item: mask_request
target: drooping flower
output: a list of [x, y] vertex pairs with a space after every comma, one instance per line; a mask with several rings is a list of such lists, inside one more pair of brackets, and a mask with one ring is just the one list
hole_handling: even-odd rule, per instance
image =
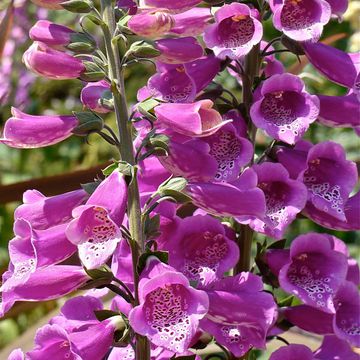
[[156, 125], [161, 128], [168, 128], [172, 131], [188, 136], [202, 137], [213, 134], [221, 127], [227, 123], [226, 121], [222, 121], [222, 117], [213, 107], [213, 102], [210, 100], [201, 100], [194, 103], [180, 103], [182, 104], [171, 103], [158, 105], [155, 109], [155, 114], [157, 118]]
[[14, 148], [37, 148], [52, 145], [62, 141], [72, 135], [72, 131], [79, 125], [79, 121], [75, 116], [57, 115], [43, 115], [37, 116], [26, 114], [15, 108], [12, 108], [12, 117], [6, 121], [2, 136], [0, 142]]
[[196, 38], [192, 37], [183, 37], [181, 38], [166, 38], [155, 41], [155, 48], [161, 52], [161, 55], [156, 59], [162, 63], [173, 64], [183, 64], [189, 62], [194, 61], [202, 57], [204, 53], [202, 46], [197, 42]]
[[149, 38], [157, 38], [169, 32], [173, 25], [174, 21], [172, 15], [160, 8], [155, 8], [157, 9], [145, 10], [132, 16], [128, 22], [128, 27], [137, 35]]
[[360, 119], [359, 114], [360, 102], [358, 98], [355, 93], [351, 93], [351, 94], [343, 96], [334, 96], [318, 95], [320, 102], [320, 111], [319, 115], [318, 120], [321, 124], [331, 127], [350, 127], [352, 128], [360, 126]]
[[257, 18], [257, 12], [244, 4], [233, 3], [233, 4], [222, 6], [215, 14], [216, 23], [207, 27], [204, 34], [204, 40], [207, 46], [212, 49], [217, 57], [224, 59], [228, 56], [233, 59], [236, 59], [249, 53], [253, 46], [261, 41], [263, 33], [261, 22]]
[[121, 239], [121, 233], [120, 229], [125, 213], [127, 201], [127, 187], [122, 173], [115, 171], [101, 183], [87, 201], [86, 204], [78, 207], [73, 210], [73, 215], [74, 219], [70, 222], [66, 230], [66, 235], [71, 242], [78, 246], [79, 256], [82, 262], [89, 270], [103, 265], [113, 253], [118, 243]]
[[[67, 224], [63, 224], [52, 227], [45, 230], [37, 230], [33, 229], [31, 223], [23, 219], [17, 219], [14, 224], [14, 228], [15, 238], [9, 242], [9, 250], [12, 263], [15, 269], [21, 268], [23, 262], [25, 263], [31, 263], [34, 265], [34, 269], [52, 265], [59, 263], [72, 255], [76, 251], [76, 247], [66, 238], [65, 231]], [[22, 258], [25, 254], [25, 258], [20, 261], [16, 258], [20, 255]]]
[[236, 179], [240, 173], [241, 167], [249, 163], [253, 155], [253, 147], [251, 143], [247, 138], [245, 124], [244, 120], [236, 110], [229, 112], [223, 116], [223, 121], [232, 120], [232, 123], [226, 124], [214, 134], [206, 137], [181, 140], [173, 139], [170, 134], [169, 155], [159, 157], [160, 162], [171, 172], [177, 176], [182, 176], [193, 181], [205, 181], [230, 182]]
[[49, 324], [52, 325], [58, 325], [62, 327], [67, 333], [75, 332], [80, 330], [84, 330], [90, 326], [98, 324], [99, 322], [95, 315], [95, 311], [102, 310], [103, 306], [102, 301], [92, 296], [78, 296], [67, 300], [60, 310], [60, 314], [55, 316], [50, 319]]
[[335, 336], [324, 336], [321, 346], [314, 352], [315, 359], [320, 360], [328, 360], [333, 359], [360, 360], [360, 355], [354, 352], [349, 344], [345, 341], [341, 340]]
[[171, 34], [175, 34], [183, 36], [196, 36], [202, 34], [204, 30], [212, 19], [213, 18], [211, 12], [210, 8], [194, 8], [187, 11], [178, 14], [174, 14], [173, 16], [175, 23], [170, 31]]
[[24, 54], [23, 57], [23, 61], [28, 69], [41, 76], [51, 79], [60, 80], [77, 78], [85, 71], [85, 67], [80, 59], [74, 57], [64, 52], [56, 50], [40, 42], [34, 42]]
[[45, 20], [40, 20], [30, 29], [29, 34], [30, 38], [34, 41], [37, 41], [46, 44], [47, 46], [60, 48], [64, 47], [70, 43], [72, 35], [77, 33], [76, 32], [65, 26], [58, 24]]
[[358, 175], [356, 165], [354, 162], [346, 160], [346, 153], [342, 146], [334, 142], [326, 141], [315, 145], [308, 151], [306, 163], [306, 167], [300, 174], [298, 179], [303, 181], [308, 189], [308, 202], [314, 207], [332, 217], [341, 221], [346, 221], [345, 210], [345, 205], [357, 182]]
[[360, 53], [347, 53], [338, 49], [322, 43], [314, 43], [305, 42], [302, 45], [309, 62], [319, 71], [330, 80], [353, 90], [358, 96], [360, 77], [359, 75], [360, 71]]
[[290, 223], [295, 220], [296, 216], [305, 206], [307, 199], [307, 189], [303, 183], [299, 181], [290, 179], [287, 170], [280, 164], [266, 162], [259, 165], [254, 165], [252, 168], [256, 173], [258, 177], [258, 187], [264, 192], [266, 201], [266, 215], [264, 220], [260, 219], [255, 219], [250, 221], [249, 225], [256, 231], [278, 239], [282, 238], [283, 234]]
[[[17, 301], [44, 301], [58, 298], [69, 293], [83, 285], [89, 278], [81, 266], [60, 265], [55, 265], [39, 269], [32, 272], [34, 264], [29, 262], [28, 264], [19, 264], [17, 269], [11, 269], [3, 274], [3, 282], [0, 288], [0, 292], [2, 296], [2, 301], [0, 304], [0, 316], [3, 316], [13, 305]], [[24, 275], [28, 276], [25, 282], [21, 279]], [[15, 277], [19, 275], [19, 279]]]
[[270, 0], [270, 6], [274, 14], [273, 17], [273, 23], [275, 28], [283, 33], [290, 38], [299, 41], [310, 41], [317, 42], [322, 33], [324, 25], [329, 22], [331, 15], [331, 8], [328, 2], [324, 0], [298, 0], [294, 1], [290, 0]]
[[[234, 240], [234, 234], [217, 220], [208, 215], [196, 215], [182, 219], [177, 218], [172, 221], [172, 224], [167, 224], [166, 232], [162, 236], [163, 240], [160, 240], [160, 248], [169, 252], [169, 264], [182, 273], [191, 281], [197, 282], [199, 286], [204, 287], [213, 282], [220, 279], [226, 271], [230, 270], [237, 262], [239, 255], [239, 250]], [[160, 232], [164, 229], [160, 225]]]
[[259, 276], [244, 272], [232, 277], [227, 277], [213, 284], [207, 291], [210, 300], [209, 311], [203, 320], [201, 320], [201, 328], [214, 336], [217, 342], [226, 347], [236, 356], [243, 356], [251, 347], [260, 348], [265, 348], [267, 332], [271, 326], [276, 317], [276, 305], [273, 298], [270, 294], [263, 292], [263, 284]]
[[[308, 142], [299, 141], [293, 149], [281, 147], [277, 149], [276, 153], [278, 161], [285, 166], [293, 179], [297, 179], [304, 182], [308, 189], [309, 193], [308, 201], [303, 213], [313, 221], [325, 227], [330, 229], [350, 231], [360, 229], [360, 201], [359, 203], [360, 191], [350, 197], [349, 196], [357, 181], [357, 170], [355, 164], [345, 159], [345, 151], [340, 145], [330, 141], [317, 144], [315, 146]], [[308, 155], [311, 149], [312, 155]], [[318, 158], [315, 162], [314, 157]], [[308, 176], [309, 173], [313, 175]], [[310, 163], [309, 156], [311, 157]]]
[[301, 305], [293, 307], [289, 307], [284, 310], [284, 315], [286, 319], [303, 330], [322, 335], [335, 334], [337, 338], [354, 346], [359, 348], [360, 340], [360, 295], [356, 285], [348, 281], [343, 281], [338, 290], [334, 296], [334, 301], [335, 313], [325, 313], [319, 309], [313, 308], [307, 305]]
[[192, 198], [194, 204], [200, 208], [216, 216], [232, 216], [237, 217], [244, 221], [251, 219], [255, 217], [262, 219], [264, 217], [266, 209], [264, 193], [257, 186], [257, 174], [250, 168], [245, 171], [238, 179], [230, 183], [214, 183], [190, 182], [185, 190]]
[[208, 309], [208, 296], [204, 291], [192, 289], [187, 278], [173, 268], [160, 262], [158, 259], [150, 257], [147, 261], [147, 265], [141, 275], [139, 286], [139, 297], [140, 305], [134, 307], [129, 314], [129, 322], [133, 329], [138, 333], [149, 338], [152, 343], [176, 353], [182, 353], [187, 350], [198, 328], [199, 321], [204, 317]]
[[87, 107], [93, 111], [100, 113], [108, 113], [110, 110], [102, 105], [99, 101], [103, 98], [109, 99], [113, 98], [110, 90], [110, 86], [108, 82], [104, 80], [100, 80], [102, 81], [88, 83], [81, 91], [80, 99], [83, 105]]
[[36, 190], [27, 190], [23, 195], [23, 204], [16, 209], [14, 215], [15, 220], [20, 219], [26, 219], [31, 225], [32, 229], [37, 230], [44, 230], [57, 225], [65, 223], [71, 219], [71, 213], [74, 208], [84, 203], [88, 196], [84, 190], [80, 189], [58, 195], [47, 197], [38, 191]]
[[300, 344], [289, 344], [291, 345], [281, 347], [277, 350], [271, 354], [269, 360], [315, 360], [314, 356], [311, 350], [307, 346]]
[[147, 85], [138, 91], [138, 100], [141, 101], [146, 99], [151, 96], [167, 102], [176, 102], [189, 103], [195, 100], [197, 94], [199, 93], [211, 82], [218, 72], [220, 68], [220, 63], [218, 59], [213, 56], [205, 56], [190, 63], [175, 65], [165, 64], [158, 62], [157, 65], [157, 73], [150, 78]]
[[344, 359], [349, 360], [359, 360], [360, 356], [354, 352], [353, 352], [351, 348], [346, 342], [339, 339], [334, 336], [325, 336], [321, 345], [318, 349], [313, 352], [307, 346], [300, 344], [290, 344], [286, 346], [280, 347], [279, 349], [272, 353], [269, 360], [334, 360], [338, 359], [340, 360]]
[[308, 128], [310, 124], [316, 120], [320, 109], [319, 100], [317, 96], [308, 94], [305, 90], [305, 86], [302, 80], [297, 76], [290, 74], [279, 74], [271, 77], [263, 82], [261, 89], [261, 95], [252, 106], [250, 112], [252, 120], [256, 126], [266, 131], [267, 134], [277, 140], [280, 140], [290, 144], [294, 144], [301, 138]]
[[303, 303], [314, 307], [325, 312], [335, 313], [334, 296], [346, 278], [347, 270], [347, 260], [345, 255], [332, 249], [326, 235], [315, 233], [308, 233], [298, 236], [292, 243], [290, 249], [290, 261], [282, 267], [279, 273], [279, 281], [282, 289], [295, 295], [301, 299]]
[[[355, 259], [351, 257], [348, 249], [345, 243], [341, 240], [333, 236], [326, 234], [322, 234], [323, 241], [327, 241], [330, 245], [331, 249], [342, 254], [346, 257], [347, 261], [347, 269], [346, 280], [352, 282], [356, 285], [358, 285], [360, 281], [360, 270], [357, 264]], [[290, 253], [289, 249], [269, 249], [266, 253], [265, 257], [265, 261], [274, 275], [279, 276], [279, 273], [282, 267], [289, 263], [290, 259]]]
[[336, 294], [334, 301], [336, 312], [333, 321], [334, 334], [341, 339], [348, 341], [351, 344], [356, 347], [360, 347], [360, 295], [357, 286], [351, 282], [348, 281], [344, 281]]
[[333, 322], [334, 314], [327, 313], [315, 308], [308, 305], [299, 305], [297, 306], [292, 306], [288, 307], [283, 310], [283, 314], [288, 321], [294, 325], [306, 331], [321, 335], [328, 335], [334, 333], [333, 326]]

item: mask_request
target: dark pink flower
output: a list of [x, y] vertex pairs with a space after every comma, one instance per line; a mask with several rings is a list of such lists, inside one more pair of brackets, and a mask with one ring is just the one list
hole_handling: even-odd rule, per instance
[[249, 8], [247, 5], [243, 4], [234, 3], [232, 4], [222, 6], [215, 14], [216, 23], [207, 27], [204, 36], [204, 40], [207, 46], [213, 50], [216, 56], [223, 59], [227, 56], [231, 58], [236, 59], [247, 54], [252, 48], [256, 44], [260, 43], [263, 33], [263, 29], [261, 23], [257, 18], [257, 14], [255, 10]]

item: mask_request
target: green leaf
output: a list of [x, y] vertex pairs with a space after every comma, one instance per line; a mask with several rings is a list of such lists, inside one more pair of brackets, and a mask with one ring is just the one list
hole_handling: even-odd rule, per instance
[[154, 121], [156, 120], [156, 117], [154, 115], [154, 108], [161, 103], [158, 102], [158, 101], [152, 98], [145, 100], [142, 102], [138, 104], [137, 108], [140, 113], [144, 116]]
[[111, 270], [107, 265], [104, 265], [96, 269], [88, 269], [84, 268], [85, 272], [89, 275], [89, 277], [95, 280], [102, 279], [106, 280], [111, 280], [115, 277], [114, 276]]
[[93, 193], [100, 184], [102, 182], [98, 181], [94, 181], [96, 182], [84, 183], [86, 184], [80, 184], [83, 190], [85, 190], [90, 196]]
[[119, 316], [120, 314], [121, 313], [110, 310], [94, 310], [94, 313], [98, 321], [103, 321], [114, 316]]
[[127, 52], [126, 52], [125, 56], [132, 56], [138, 58], [151, 58], [158, 57], [162, 53], [151, 44], [144, 41], [137, 41], [132, 44]]
[[159, 192], [164, 192], [162, 191], [169, 190], [180, 191], [184, 190], [187, 185], [187, 180], [181, 177], [171, 177], [161, 184], [160, 185], [158, 189]]
[[192, 201], [191, 197], [179, 191], [170, 189], [166, 189], [162, 191], [161, 192], [160, 196], [163, 197], [169, 197], [168, 201], [169, 200], [177, 203], [184, 204], [189, 203]]
[[154, 216], [150, 218], [151, 217], [146, 217], [145, 223], [144, 226], [144, 232], [147, 240], [148, 239], [154, 238], [159, 234], [160, 220], [160, 215], [158, 214]]
[[79, 123], [79, 124], [72, 132], [76, 135], [82, 136], [86, 135], [90, 132], [97, 131], [101, 131], [103, 128], [104, 124], [103, 119], [99, 116], [92, 112], [73, 112], [74, 116], [78, 119]]
[[294, 295], [290, 295], [292, 296], [289, 296], [281, 300], [277, 303], [278, 305], [278, 307], [286, 307], [291, 306], [293, 305], [294, 297], [295, 299]]
[[93, 4], [90, 1], [86, 0], [70, 0], [59, 4], [66, 10], [75, 13], [87, 13], [91, 12]]

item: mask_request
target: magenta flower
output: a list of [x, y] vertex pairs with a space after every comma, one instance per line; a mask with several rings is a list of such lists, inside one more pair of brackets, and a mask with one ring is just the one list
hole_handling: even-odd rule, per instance
[[320, 43], [311, 43], [307, 42], [302, 44], [306, 55], [310, 63], [320, 72], [330, 80], [351, 89], [358, 95], [360, 78], [359, 74], [360, 72], [360, 53], [347, 53], [333, 47]]
[[315, 359], [321, 360], [338, 359], [355, 360], [359, 360], [359, 355], [353, 351], [350, 345], [345, 341], [341, 340], [334, 336], [325, 336], [321, 345], [314, 353]]
[[315, 95], [311, 95], [306, 92], [304, 82], [298, 77], [291, 74], [280, 74], [275, 75], [264, 81], [261, 90], [261, 94], [257, 100], [252, 106], [250, 112], [252, 120], [256, 126], [266, 131], [267, 134], [277, 140], [281, 140], [292, 145], [301, 138], [308, 128], [310, 124], [316, 120], [320, 109], [319, 99]]
[[341, 219], [333, 217], [329, 213], [322, 210], [316, 207], [312, 203], [308, 203], [306, 207], [303, 212], [308, 217], [313, 221], [317, 223], [326, 228], [337, 230], [348, 231], [353, 231], [360, 230], [360, 191], [359, 191], [347, 200], [343, 206], [344, 208], [344, 215], [345, 219]]
[[299, 41], [310, 41], [317, 42], [322, 33], [324, 25], [329, 22], [331, 15], [331, 8], [328, 2], [324, 0], [298, 0], [294, 1], [290, 0], [270, 0], [270, 6], [274, 14], [273, 17], [273, 23], [275, 28], [283, 33], [290, 38]]
[[12, 117], [7, 120], [4, 127], [2, 138], [0, 138], [0, 142], [14, 148], [37, 148], [52, 145], [62, 141], [72, 135], [72, 131], [80, 124], [75, 116], [55, 115], [43, 115], [37, 116], [26, 114], [15, 108], [12, 108]]
[[290, 249], [290, 261], [282, 267], [279, 273], [279, 279], [280, 285], [284, 290], [293, 294], [300, 298], [306, 304], [314, 307], [326, 312], [335, 313], [334, 297], [340, 286], [346, 277], [347, 271], [347, 261], [346, 256], [332, 249], [330, 244], [325, 235], [314, 233], [308, 233], [297, 237], [292, 243]]
[[347, 343], [339, 339], [334, 336], [325, 336], [321, 345], [314, 353], [307, 346], [300, 344], [291, 344], [287, 346], [284, 346], [272, 353], [269, 360], [327, 360], [334, 359], [358, 360], [359, 356], [355, 353]]
[[160, 51], [161, 55], [156, 59], [162, 63], [173, 64], [182, 64], [194, 61], [200, 58], [204, 55], [204, 51], [202, 47], [194, 37], [185, 37], [181, 38], [168, 38], [162, 39], [155, 41], [155, 45], [156, 49]]
[[197, 5], [202, 1], [200, 0], [173, 0], [170, 2], [166, 0], [141, 0], [140, 5], [142, 6], [158, 8], [163, 8], [175, 13], [182, 12], [191, 8]]
[[145, 270], [142, 272], [139, 287], [139, 296], [140, 304], [132, 309], [129, 315], [129, 320], [130, 324], [135, 331], [140, 334], [148, 337], [152, 343], [156, 345], [177, 353], [181, 353], [187, 350], [198, 328], [199, 320], [203, 318], [207, 312], [208, 308], [208, 295], [203, 291], [194, 289], [189, 285], [189, 281], [185, 276], [169, 266], [159, 262], [157, 258], [149, 258]]
[[117, 6], [122, 9], [129, 12], [129, 15], [135, 15], [138, 9], [136, 1], [132, 0], [118, 0], [117, 2]]
[[30, 359], [42, 359], [48, 356], [50, 356], [55, 359], [81, 360], [82, 359], [76, 352], [74, 345], [70, 341], [69, 336], [66, 331], [57, 325], [46, 325], [40, 328], [39, 328], [35, 336], [35, 345], [34, 349], [25, 355]]
[[167, 102], [181, 102], [188, 103], [194, 101], [197, 94], [201, 92], [213, 79], [217, 74], [220, 69], [220, 61], [213, 56], [205, 56], [192, 62], [181, 65], [172, 65], [157, 63], [157, 73], [150, 78], [147, 85], [138, 91], [138, 100], [141, 101], [151, 97], [151, 96]]
[[[253, 155], [253, 147], [250, 141], [242, 136], [246, 136], [245, 124], [244, 120], [237, 111], [231, 111], [223, 116], [223, 120], [233, 120], [233, 122], [225, 125], [212, 135], [205, 137], [178, 142], [171, 139], [169, 146], [170, 151], [168, 156], [159, 157], [160, 162], [171, 172], [177, 176], [182, 176], [193, 181], [218, 181], [229, 182], [236, 180], [241, 171], [241, 167], [249, 163]], [[191, 158], [191, 163], [187, 160]]]
[[[72, 255], [76, 251], [76, 247], [71, 243], [68, 240], [65, 235], [65, 229], [68, 224], [63, 224], [49, 228], [45, 230], [37, 230], [33, 229], [30, 223], [23, 219], [17, 219], [14, 224], [14, 228], [15, 238], [9, 242], [9, 251], [11, 260], [14, 267], [14, 277], [21, 277], [15, 274], [16, 271], [21, 271], [23, 265], [32, 264], [34, 269], [59, 263]], [[27, 269], [31, 272], [33, 270]]]
[[207, 181], [215, 178], [217, 167], [217, 162], [210, 154], [210, 146], [201, 138], [186, 140], [185, 142], [178, 142], [171, 139], [169, 143], [169, 154], [165, 156], [160, 156], [159, 160], [166, 169], [175, 176], [181, 176], [193, 181]]
[[210, 100], [202, 100], [194, 103], [180, 103], [182, 104], [171, 103], [158, 105], [155, 109], [155, 113], [157, 117], [156, 127], [157, 126], [164, 129], [168, 128], [172, 131], [188, 136], [202, 137], [213, 134], [221, 127], [227, 123], [226, 121], [222, 121], [222, 117], [217, 111], [213, 109], [213, 102]]
[[266, 336], [268, 331], [276, 317], [276, 305], [273, 298], [270, 294], [263, 292], [263, 284], [260, 277], [252, 274], [243, 272], [233, 277], [227, 277], [211, 286], [207, 291], [210, 302], [208, 314], [200, 323], [201, 328], [214, 336], [217, 342], [226, 347], [236, 356], [239, 357], [243, 355], [252, 347], [261, 348], [265, 348]]
[[[55, 265], [39, 269], [32, 272], [33, 263], [29, 262], [28, 264], [18, 264], [18, 269], [9, 270], [3, 274], [3, 282], [0, 288], [0, 292], [2, 296], [2, 301], [0, 304], [0, 316], [3, 316], [13, 305], [17, 301], [42, 301], [55, 299], [67, 294], [83, 285], [89, 278], [81, 266]], [[21, 281], [21, 277], [26, 273], [28, 277], [25, 281]], [[18, 273], [20, 278], [16, 278]]]
[[337, 292], [334, 296], [335, 313], [326, 313], [307, 305], [303, 305], [285, 308], [284, 314], [287, 320], [304, 330], [312, 332], [321, 335], [334, 334], [340, 339], [356, 347], [360, 346], [359, 336], [360, 330], [360, 296], [356, 285], [348, 281], [344, 281], [340, 286]]
[[59, 325], [68, 333], [76, 332], [80, 330], [84, 330], [90, 327], [99, 323], [95, 315], [95, 311], [102, 310], [103, 306], [102, 301], [92, 296], [78, 296], [67, 300], [60, 310], [60, 314], [50, 319], [49, 324], [52, 325]]
[[205, 29], [213, 18], [211, 14], [211, 10], [208, 8], [194, 8], [187, 11], [177, 14], [173, 15], [175, 22], [169, 33], [183, 36], [197, 36], [203, 33]]
[[245, 171], [238, 179], [230, 183], [213, 183], [191, 182], [187, 186], [186, 191], [192, 198], [195, 205], [211, 214], [218, 216], [232, 216], [237, 217], [244, 221], [251, 219], [255, 217], [262, 219], [264, 217], [266, 208], [264, 193], [257, 186], [257, 174], [250, 168]]
[[351, 344], [356, 347], [360, 347], [360, 295], [357, 286], [349, 281], [344, 281], [341, 285], [335, 297], [334, 301], [336, 312], [333, 321], [334, 334], [341, 339], [348, 341]]
[[30, 38], [34, 41], [37, 41], [45, 44], [51, 47], [57, 47], [61, 49], [70, 43], [72, 35], [77, 33], [68, 27], [61, 25], [45, 20], [40, 20], [30, 29], [29, 34]]
[[216, 23], [207, 27], [204, 34], [204, 40], [207, 46], [213, 50], [215, 55], [223, 60], [227, 56], [233, 59], [236, 59], [249, 53], [253, 46], [261, 41], [263, 33], [263, 29], [259, 20], [257, 20], [257, 12], [244, 4], [233, 3], [233, 4], [222, 6], [215, 14]]
[[[181, 272], [191, 281], [196, 281], [200, 287], [204, 287], [213, 282], [222, 278], [224, 273], [234, 267], [238, 260], [239, 256], [239, 250], [234, 241], [234, 234], [217, 220], [208, 215], [195, 215], [184, 219], [176, 218], [171, 224], [167, 224], [165, 235], [162, 232], [162, 240], [159, 245], [164, 250], [169, 251], [169, 264], [177, 270]], [[159, 230], [163, 232], [161, 226]]]
[[334, 333], [333, 326], [333, 322], [334, 314], [327, 313], [315, 308], [308, 305], [299, 305], [285, 308], [282, 312], [286, 319], [296, 326], [306, 331], [321, 335], [326, 335]]
[[74, 57], [64, 52], [53, 49], [41, 42], [34, 42], [24, 54], [23, 57], [23, 61], [28, 69], [37, 74], [46, 78], [58, 80], [78, 78], [85, 70], [85, 67], [80, 59]]
[[18, 349], [14, 349], [10, 354], [7, 360], [25, 360], [25, 356], [23, 352], [19, 347]]
[[153, 9], [149, 10], [145, 10], [132, 16], [128, 22], [128, 28], [136, 34], [148, 38], [156, 38], [168, 33], [174, 24], [174, 20], [171, 14], [167, 13], [164, 9]]
[[73, 215], [74, 219], [69, 224], [66, 230], [66, 235], [71, 242], [78, 246], [79, 255], [80, 259], [86, 268], [91, 269], [98, 267], [104, 264], [113, 253], [118, 243], [121, 239], [120, 225], [121, 225], [125, 214], [127, 199], [127, 187], [122, 173], [115, 171], [100, 184], [84, 205], [78, 207], [73, 210]]
[[[331, 249], [340, 253], [344, 255], [347, 259], [348, 268], [347, 269], [346, 280], [352, 282], [357, 286], [360, 282], [360, 270], [358, 265], [355, 259], [351, 257], [345, 243], [341, 240], [333, 236], [326, 234], [322, 234], [324, 241], [329, 242]], [[290, 251], [287, 249], [271, 249], [267, 251], [265, 256], [265, 260], [267, 264], [273, 273], [278, 276], [281, 269], [284, 266], [290, 261]]]
[[312, 352], [307, 346], [300, 344], [289, 344], [291, 345], [281, 347], [277, 350], [271, 354], [269, 360], [315, 360], [315, 359]]
[[214, 134], [208, 137], [201, 138], [202, 140], [208, 144], [210, 148], [209, 154], [214, 158], [217, 164], [217, 171], [215, 177], [215, 181], [230, 182], [236, 180], [240, 173], [241, 168], [249, 163], [253, 156], [253, 145], [247, 138], [245, 121], [237, 111], [230, 111], [223, 116], [224, 121], [233, 121], [221, 128]]
[[251, 220], [249, 225], [256, 231], [277, 239], [281, 239], [287, 227], [295, 220], [296, 216], [305, 206], [307, 199], [307, 188], [299, 181], [290, 179], [287, 170], [280, 164], [270, 163], [266, 162], [252, 167], [258, 177], [258, 187], [264, 192], [266, 201], [266, 215], [264, 220], [258, 219]]
[[352, 128], [360, 126], [360, 121], [359, 112], [360, 102], [358, 98], [355, 93], [351, 93], [351, 94], [343, 96], [334, 96], [318, 95], [320, 102], [320, 112], [318, 120], [321, 124], [331, 127], [350, 127]]
[[[328, 141], [316, 145], [311, 148], [307, 154], [306, 167], [299, 175], [299, 180], [302, 180], [308, 189], [308, 202], [317, 209], [336, 219], [342, 221], [346, 221], [345, 210], [345, 205], [357, 182], [358, 175], [355, 163], [347, 160], [345, 151], [342, 146], [334, 142]], [[305, 212], [308, 210], [305, 207]]]
[[20, 219], [24, 219], [28, 221], [33, 229], [38, 230], [44, 230], [57, 225], [65, 223], [71, 219], [72, 210], [77, 206], [83, 204], [88, 196], [84, 190], [80, 189], [77, 190], [58, 195], [47, 197], [38, 191], [36, 190], [27, 190], [23, 195], [23, 204], [16, 209], [14, 215], [15, 220]]
[[100, 80], [102, 81], [87, 83], [81, 92], [80, 99], [83, 105], [87, 107], [93, 111], [100, 113], [108, 113], [110, 110], [102, 105], [99, 101], [103, 97], [111, 98], [110, 84], [104, 80]]

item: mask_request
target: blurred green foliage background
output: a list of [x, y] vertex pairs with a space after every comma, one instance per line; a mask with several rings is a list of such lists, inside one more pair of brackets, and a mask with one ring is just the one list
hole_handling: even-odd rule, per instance
[[[88, 145], [84, 138], [73, 137], [57, 145], [41, 149], [19, 150], [0, 145], [0, 186], [30, 179], [59, 174], [87, 168], [109, 160], [116, 155], [108, 144], [95, 135], [91, 135]], [[28, 92], [28, 102], [23, 110], [34, 115], [47, 113], [68, 114], [82, 109], [79, 97], [82, 86], [81, 81], [51, 81], [36, 76], [31, 85], [22, 90]], [[326, 27], [322, 38], [325, 39], [343, 32], [344, 38], [331, 44], [346, 51], [358, 51], [360, 40], [358, 20], [360, 13], [360, 3], [353, 0], [342, 24], [334, 20]], [[334, 129], [314, 124], [305, 137], [313, 142], [332, 140], [340, 143], [346, 148], [349, 159], [360, 162], [359, 139], [352, 129]], [[22, 332], [36, 319], [44, 315], [52, 306], [47, 305], [24, 313], [17, 314], [14, 318], [0, 321], [0, 348], [15, 338]], [[19, 74], [26, 69], [21, 62], [22, 54], [31, 42], [23, 38], [22, 44], [18, 46], [13, 58], [14, 63], [11, 75], [11, 93], [8, 100], [0, 104], [0, 129], [10, 114], [11, 105], [15, 103], [16, 93], [23, 85]], [[0, 273], [6, 268], [8, 260], [7, 245], [12, 236], [13, 212], [18, 203], [0, 204]], [[328, 81], [314, 70], [311, 65], [306, 65], [301, 74], [310, 92], [315, 94], [338, 95], [344, 94], [344, 89]], [[129, 104], [135, 103], [137, 90], [144, 85], [155, 69], [150, 65], [135, 65], [126, 71], [126, 86]], [[311, 231], [327, 231], [308, 220], [302, 219], [293, 223], [287, 233], [289, 241], [300, 233]], [[53, 21], [73, 27], [78, 21], [77, 17], [64, 11], [52, 12], [41, 11], [40, 15]], [[360, 240], [360, 235], [353, 232], [331, 232], [348, 243], [353, 256], [359, 257], [356, 246]], [[216, 80], [239, 96], [241, 94], [237, 81], [224, 71]], [[39, 14], [36, 7], [29, 2], [25, 2], [25, 12], [30, 26], [35, 23]], [[266, 40], [270, 40], [280, 34], [273, 29], [270, 18], [265, 25]], [[289, 67], [298, 61], [294, 55], [285, 53], [278, 57]], [[258, 151], [261, 152], [270, 140], [260, 133]], [[109, 126], [114, 124], [113, 115], [109, 115], [107, 119]], [[262, 242], [263, 238], [259, 236], [258, 240]]]

